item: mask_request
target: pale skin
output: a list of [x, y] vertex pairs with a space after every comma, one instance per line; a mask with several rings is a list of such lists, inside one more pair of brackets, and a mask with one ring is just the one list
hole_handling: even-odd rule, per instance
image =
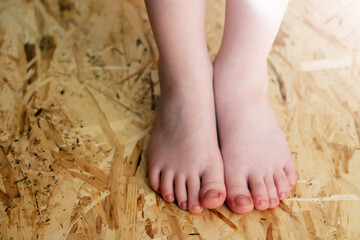
[[205, 37], [205, 10], [206, 0], [146, 0], [147, 10], [159, 51], [159, 73], [161, 92], [154, 125], [148, 149], [148, 159], [149, 181], [152, 188], [160, 194], [166, 202], [177, 202], [179, 207], [192, 213], [199, 213], [205, 208], [213, 209], [222, 205], [225, 201], [232, 211], [243, 214], [251, 211], [254, 207], [259, 210], [264, 210], [277, 207], [280, 200], [285, 199], [296, 184], [297, 176], [286, 139], [279, 126], [267, 96], [267, 71], [266, 60], [282, 19], [287, 4], [286, 0], [227, 0], [225, 26], [222, 44], [213, 64], [209, 58]]

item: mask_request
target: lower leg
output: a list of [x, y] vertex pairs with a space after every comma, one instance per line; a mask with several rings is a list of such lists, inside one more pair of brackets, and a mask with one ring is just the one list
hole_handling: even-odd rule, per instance
[[245, 213], [251, 210], [254, 206], [260, 210], [276, 207], [281, 199], [285, 198], [296, 182], [297, 177], [286, 140], [277, 122], [276, 117], [270, 106], [267, 96], [267, 57], [277, 32], [287, 5], [287, 0], [227, 0], [225, 26], [222, 44], [214, 65], [214, 86], [221, 147], [225, 170], [225, 182], [227, 190], [227, 203], [232, 210], [239, 213]]
[[180, 207], [194, 213], [201, 211], [203, 207], [210, 208], [215, 208], [221, 205], [225, 199], [225, 190], [223, 172], [223, 166], [216, 136], [216, 128], [215, 111], [212, 81], [213, 74], [211, 61], [207, 51], [205, 36], [205, 0], [194, 1], [190, 0], [147, 0], [146, 4], [152, 28], [159, 51], [159, 71], [161, 94], [157, 110], [155, 122], [148, 149], [148, 158], [149, 180], [153, 189], [161, 193], [164, 199], [169, 202], [176, 200]]
[[[235, 81], [239, 84], [251, 84], [255, 87], [261, 87], [265, 92], [267, 89], [267, 79], [264, 75], [263, 71], [259, 71], [259, 66], [266, 67], [267, 57], [277, 33], [284, 13], [287, 5], [288, 0], [227, 0], [226, 7], [226, 15], [224, 33], [220, 50], [216, 58], [215, 65], [216, 73], [226, 74], [225, 70], [233, 69], [244, 74], [252, 74], [246, 78], [240, 81]], [[220, 85], [229, 84], [236, 84], [228, 81], [222, 81]], [[257, 90], [254, 92], [259, 92], [258, 88], [254, 89], [247, 89], [247, 91], [252, 90]], [[232, 75], [227, 77], [236, 77]]]
[[[199, 64], [208, 64], [208, 69], [210, 61], [208, 54], [205, 36], [205, 25], [204, 21], [205, 15], [205, 7], [206, 1], [202, 0], [194, 2], [189, 0], [180, 1], [180, 0], [171, 1], [161, 0], [153, 1], [147, 0], [145, 1], [150, 21], [159, 52], [159, 61], [167, 67], [176, 68], [178, 75], [189, 68], [194, 68]], [[184, 81], [174, 81], [170, 84], [188, 84]], [[163, 83], [160, 87], [167, 87], [168, 84]]]

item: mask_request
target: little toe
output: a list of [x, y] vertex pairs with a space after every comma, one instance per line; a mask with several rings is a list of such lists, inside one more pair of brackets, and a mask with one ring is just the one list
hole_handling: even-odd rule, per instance
[[200, 185], [200, 181], [199, 177], [194, 177], [196, 176], [192, 177], [189, 177], [187, 180], [186, 185], [187, 183], [188, 197], [188, 211], [192, 213], [200, 213], [203, 209], [203, 208], [200, 204], [199, 197]]
[[201, 181], [200, 200], [202, 206], [209, 209], [213, 209], [218, 207], [220, 206], [224, 203], [226, 195], [225, 184], [224, 186], [223, 176], [220, 175], [219, 177], [216, 177], [216, 173], [205, 173], [202, 177]]
[[175, 178], [175, 192], [177, 203], [180, 208], [184, 210], [187, 210], [187, 194], [186, 185], [186, 181], [184, 176], [180, 176]]
[[266, 186], [263, 178], [262, 177], [254, 176], [250, 176], [249, 179], [249, 183], [251, 194], [252, 195], [255, 208], [259, 210], [266, 210], [269, 206], [269, 200]]
[[161, 182], [160, 184], [161, 194], [164, 200], [168, 202], [172, 202], [175, 200], [174, 193], [174, 187], [173, 178], [173, 174], [169, 172], [166, 172], [161, 175]]
[[284, 199], [288, 196], [290, 188], [290, 187], [287, 176], [283, 170], [278, 170], [278, 171], [274, 173], [274, 179], [278, 194], [279, 200], [283, 200]]
[[240, 214], [244, 214], [249, 212], [253, 210], [254, 206], [250, 191], [249, 190], [247, 182], [245, 177], [234, 178], [236, 179], [242, 179], [236, 182], [231, 182], [226, 184], [227, 190], [227, 198], [226, 202], [229, 207], [232, 211]]
[[298, 177], [294, 166], [293, 165], [291, 161], [291, 164], [286, 165], [284, 169], [286, 175], [288, 179], [289, 184], [292, 190], [293, 187], [294, 188], [297, 182]]
[[160, 170], [154, 168], [149, 170], [149, 183], [152, 189], [157, 192], [160, 193]]
[[274, 181], [273, 176], [271, 175], [269, 175], [265, 177], [265, 184], [267, 189], [269, 201], [269, 208], [274, 208], [278, 206], [279, 202], [277, 191]]

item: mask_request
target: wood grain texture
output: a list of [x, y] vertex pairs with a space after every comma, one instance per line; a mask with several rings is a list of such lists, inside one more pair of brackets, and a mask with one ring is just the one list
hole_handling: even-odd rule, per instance
[[[331, 0], [292, 0], [269, 57], [269, 95], [292, 152], [299, 178], [297, 185], [289, 198], [281, 202], [278, 208], [261, 212], [256, 210], [246, 215], [234, 214], [225, 206], [196, 215], [181, 210], [174, 204], [165, 203], [150, 187], [147, 180], [146, 149], [154, 118], [154, 113], [160, 93], [156, 64], [158, 54], [142, 0], [87, 0], [83, 1], [63, 0], [2, 0], [0, 4], [0, 211], [0, 239], [7, 239], [272, 239], [360, 239], [360, 54], [358, 44], [360, 40], [360, 2]], [[210, 55], [214, 59], [220, 44], [224, 17], [224, 0], [209, 0], [207, 7], [207, 36]]]

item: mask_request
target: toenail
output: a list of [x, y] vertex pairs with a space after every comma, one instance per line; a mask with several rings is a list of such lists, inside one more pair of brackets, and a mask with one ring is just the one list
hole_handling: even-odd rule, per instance
[[216, 198], [218, 198], [220, 194], [216, 191], [214, 190], [210, 190], [206, 192], [204, 196], [205, 199]]
[[276, 204], [277, 202], [277, 200], [273, 198], [270, 198], [269, 200], [270, 204]]
[[234, 201], [237, 206], [247, 205], [251, 205], [252, 202], [250, 198], [248, 197], [243, 196], [239, 196], [235, 198]]
[[259, 203], [260, 206], [265, 206], [267, 203], [267, 201], [265, 200], [260, 200]]
[[183, 209], [187, 209], [187, 202], [182, 202], [180, 205], [181, 208]]
[[282, 192], [279, 194], [279, 198], [282, 199], [286, 198], [287, 194], [288, 193]]
[[170, 202], [172, 202], [174, 200], [174, 196], [171, 194], [170, 194], [166, 196], [165, 199], [166, 200]]
[[200, 210], [201, 208], [201, 206], [199, 204], [195, 204], [195, 206], [194, 204], [192, 208], [195, 210]]

